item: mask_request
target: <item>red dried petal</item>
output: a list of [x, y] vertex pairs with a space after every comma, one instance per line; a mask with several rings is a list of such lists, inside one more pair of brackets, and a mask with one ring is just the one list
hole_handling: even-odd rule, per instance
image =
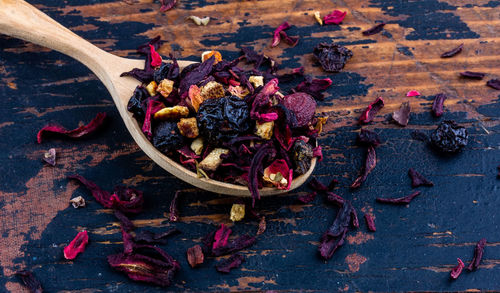
[[357, 139], [357, 143], [360, 145], [369, 146], [373, 146], [375, 147], [381, 144], [378, 134], [374, 132], [369, 130], [361, 129], [360, 133], [358, 135]]
[[331, 86], [332, 82], [333, 81], [329, 78], [321, 79], [312, 79], [306, 76], [306, 80], [302, 82], [298, 85], [296, 87], [294, 90], [296, 92], [303, 92], [308, 94], [312, 96], [317, 100], [321, 100], [320, 101], [324, 100], [324, 96], [323, 93], [327, 88]]
[[352, 183], [350, 187], [352, 188], [356, 188], [360, 187], [363, 182], [364, 182], [371, 171], [375, 168], [376, 164], [376, 154], [375, 150], [373, 146], [370, 146], [367, 151], [367, 157], [366, 155], [365, 163], [362, 169], [358, 178]]
[[493, 79], [489, 80], [486, 84], [488, 86], [493, 88], [497, 90], [500, 90], [500, 80], [498, 79]]
[[223, 247], [227, 245], [228, 239], [232, 231], [227, 227], [223, 224], [221, 224], [221, 226], [219, 230], [217, 230], [214, 236], [214, 241], [212, 246], [212, 250], [214, 250], [220, 247]]
[[409, 204], [416, 196], [420, 195], [421, 192], [419, 191], [415, 191], [415, 192], [407, 196], [398, 198], [376, 198], [377, 202], [384, 203], [402, 205]]
[[380, 23], [367, 30], [366, 30], [361, 33], [365, 36], [368, 36], [373, 35], [378, 33], [382, 30], [385, 25], [385, 23]]
[[294, 47], [298, 44], [299, 38], [297, 37], [292, 37], [288, 36], [286, 32], [285, 31], [281, 31], [280, 34], [280, 36], [289, 46]]
[[96, 117], [88, 124], [84, 125], [72, 130], [68, 130], [62, 126], [52, 125], [53, 126], [48, 125], [43, 128], [39, 131], [37, 135], [37, 139], [38, 143], [42, 143], [42, 138], [45, 133], [50, 133], [59, 134], [71, 138], [75, 138], [73, 139], [84, 137], [92, 133], [98, 129], [104, 122], [106, 117], [106, 113], [98, 113]]
[[302, 127], [308, 125], [314, 117], [317, 105], [313, 97], [306, 93], [301, 92], [297, 92], [290, 95], [285, 96], [282, 103], [286, 108], [294, 113], [297, 120], [297, 126]]
[[311, 181], [308, 182], [308, 186], [312, 189], [317, 192], [328, 192], [329, 190], [330, 189], [316, 178], [312, 178]]
[[[266, 158], [272, 159], [276, 154], [276, 150], [271, 143], [266, 143], [265, 145], [261, 146], [252, 159], [248, 176], [249, 185], [249, 189], [252, 195], [252, 207], [254, 207], [256, 199], [260, 199], [260, 195], [258, 187], [259, 187], [259, 178], [258, 174], [263, 167], [263, 163]], [[275, 130], [277, 129], [275, 126]]]
[[160, 10], [161, 12], [165, 12], [173, 8], [175, 5], [177, 1], [178, 0], [159, 0], [161, 1], [161, 5]]
[[256, 238], [252, 236], [247, 235], [243, 235], [239, 237], [230, 242], [225, 246], [219, 247], [218, 248], [213, 250], [212, 252], [214, 256], [220, 256], [229, 254], [243, 249], [248, 247], [252, 245], [256, 242]]
[[280, 25], [274, 32], [273, 36], [273, 40], [271, 46], [272, 47], [276, 47], [280, 42], [280, 32], [289, 28], [290, 28], [290, 25], [286, 21]]
[[41, 284], [39, 280], [35, 278], [31, 271], [22, 270], [16, 272], [16, 275], [20, 277], [23, 284], [30, 292], [31, 293], [43, 293], [43, 290]]
[[373, 102], [364, 110], [359, 119], [360, 124], [365, 124], [371, 122], [379, 111], [384, 107], [384, 101], [382, 97], [379, 97]]
[[317, 194], [317, 192], [315, 191], [312, 192], [304, 195], [299, 196], [298, 199], [300, 201], [305, 204], [307, 204], [313, 201]]
[[322, 147], [320, 146], [316, 146], [318, 147], [313, 148], [313, 157], [318, 157], [318, 162], [321, 162], [323, 160]]
[[410, 103], [408, 102], [403, 102], [400, 107], [399, 109], [394, 112], [393, 113], [392, 117], [399, 125], [403, 126], [407, 126], [408, 124], [411, 110]]
[[452, 269], [450, 273], [450, 277], [453, 279], [457, 279], [462, 272], [464, 265], [463, 261], [459, 258], [457, 258], [458, 264]]
[[270, 96], [274, 95], [279, 89], [278, 84], [278, 79], [274, 78], [267, 83], [260, 91], [255, 97], [252, 103], [252, 107], [250, 113], [251, 119], [260, 121], [261, 117], [261, 111], [270, 107], [271, 105]]
[[269, 112], [271, 113], [260, 114], [260, 121], [263, 122], [269, 122], [274, 121], [278, 119], [278, 114], [274, 112]]
[[440, 93], [436, 95], [432, 105], [432, 112], [435, 117], [441, 117], [444, 112], [443, 108], [444, 106], [444, 102], [447, 98], [447, 97], [444, 93]]
[[194, 247], [188, 248], [187, 252], [187, 256], [188, 262], [192, 268], [194, 268], [204, 262], [204, 255], [202, 251], [202, 249], [200, 245], [195, 245]]
[[486, 240], [485, 238], [481, 238], [476, 245], [474, 250], [474, 254], [473, 258], [469, 264], [467, 268], [470, 271], [476, 270], [479, 266], [484, 252], [484, 248], [486, 244]]
[[364, 217], [369, 231], [374, 232], [376, 231], [376, 228], [375, 223], [373, 217], [369, 214], [364, 214]]
[[76, 237], [71, 241], [69, 245], [64, 248], [64, 257], [69, 260], [75, 259], [78, 254], [84, 251], [89, 239], [88, 236], [87, 231], [83, 231], [78, 233]]
[[407, 92], [406, 96], [408, 97], [419, 96], [421, 95], [420, 92], [419, 92], [415, 90], [411, 90]]
[[151, 62], [151, 66], [156, 67], [161, 66], [162, 62], [162, 58], [159, 53], [155, 50], [154, 46], [150, 45], [149, 44], [150, 50]]
[[[268, 167], [264, 169], [264, 179], [269, 182], [270, 182], [279, 189], [289, 189], [291, 184], [293, 174], [293, 170], [289, 168], [289, 167], [286, 161], [282, 159], [280, 159], [273, 161]], [[277, 175], [275, 174], [280, 173], [287, 181], [285, 186], [281, 182], [271, 179], [271, 174]]]
[[340, 24], [344, 19], [347, 13], [347, 11], [343, 12], [338, 10], [334, 10], [333, 12], [327, 15], [325, 15], [323, 19], [325, 24]]
[[86, 187], [86, 188], [90, 190], [93, 196], [96, 200], [98, 202], [107, 208], [111, 208], [112, 206], [111, 195], [108, 191], [103, 190], [93, 182], [88, 180], [83, 177], [79, 175], [72, 175], [67, 177], [69, 178], [67, 179], [73, 179], [77, 180]]
[[464, 44], [462, 42], [462, 44], [455, 48], [442, 54], [441, 57], [442, 58], [447, 58], [452, 57], [461, 52]]
[[164, 106], [163, 102], [157, 100], [152, 98], [151, 97], [148, 101], [146, 113], [142, 128], [142, 131], [150, 141], [152, 138], [152, 124], [151, 122], [154, 114], [158, 111], [164, 107]]
[[216, 270], [223, 273], [229, 273], [231, 269], [238, 268], [244, 260], [243, 256], [237, 253], [220, 262], [216, 265]]

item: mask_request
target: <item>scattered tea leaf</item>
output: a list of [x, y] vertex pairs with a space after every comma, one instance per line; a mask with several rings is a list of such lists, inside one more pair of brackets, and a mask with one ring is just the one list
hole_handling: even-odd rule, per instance
[[47, 151], [49, 152], [45, 152], [44, 155], [43, 160], [49, 164], [53, 166], [57, 165], [56, 164], [56, 152], [55, 148], [52, 148]]
[[333, 12], [325, 16], [324, 17], [323, 19], [325, 24], [340, 24], [344, 19], [347, 13], [347, 11], [343, 12], [338, 10], [334, 10]]
[[366, 30], [361, 33], [365, 36], [368, 36], [376, 34], [382, 31], [382, 30], [385, 25], [385, 23], [380, 23], [367, 30]]
[[223, 260], [216, 265], [217, 272], [218, 271], [224, 273], [228, 273], [232, 270], [230, 269], [238, 268], [244, 261], [244, 257], [237, 253], [228, 258]]
[[64, 256], [66, 259], [71, 260], [75, 259], [77, 255], [81, 253], [85, 250], [85, 246], [87, 245], [89, 237], [88, 236], [87, 231], [83, 231], [78, 233], [76, 237], [71, 241], [69, 245], [64, 248]]
[[32, 272], [24, 270], [23, 270], [15, 272], [17, 276], [19, 276], [24, 286], [28, 289], [30, 293], [43, 293], [43, 290], [41, 284], [38, 279], [36, 279]]
[[166, 242], [166, 238], [174, 234], [180, 233], [179, 229], [174, 228], [169, 229], [163, 232], [157, 233], [151, 231], [145, 230], [143, 230], [136, 234], [133, 238], [135, 242], [139, 243], [141, 242], [149, 244], [165, 244]]
[[192, 16], [187, 17], [187, 19], [192, 20], [195, 24], [199, 26], [201, 25], [206, 26], [209, 22], [210, 21], [210, 17], [206, 16], [208, 17], [200, 18], [201, 17], [190, 15]]
[[362, 124], [366, 124], [372, 121], [376, 115], [384, 106], [384, 101], [382, 97], [379, 97], [374, 101], [364, 110], [359, 118], [359, 123]]
[[408, 125], [411, 109], [410, 104], [409, 102], [403, 102], [400, 107], [397, 111], [393, 112], [392, 118], [400, 125], [404, 127]]
[[421, 95], [420, 92], [419, 92], [415, 90], [411, 90], [407, 92], [406, 96], [409, 97], [419, 96]]
[[485, 238], [481, 238], [476, 245], [474, 250], [474, 254], [473, 258], [469, 264], [467, 268], [470, 271], [476, 270], [479, 266], [484, 252], [484, 248], [486, 243], [486, 239]]
[[85, 207], [86, 205], [84, 198], [81, 196], [79, 196], [72, 199], [70, 199], [70, 202], [75, 209], [81, 207]]
[[416, 196], [420, 195], [421, 192], [420, 191], [416, 191], [411, 194], [407, 196], [399, 198], [376, 198], [377, 201], [381, 203], [384, 203], [402, 205], [409, 204]]
[[444, 93], [440, 93], [436, 95], [432, 105], [432, 112], [435, 117], [441, 117], [444, 112], [443, 108], [444, 106], [444, 102], [447, 98], [447, 97]]
[[412, 187], [415, 188], [421, 186], [430, 186], [428, 187], [434, 186], [433, 182], [432, 182], [428, 180], [422, 175], [418, 172], [412, 168], [410, 168], [408, 172], [408, 174], [410, 177], [412, 181]]
[[486, 74], [481, 72], [478, 72], [466, 71], [464, 72], [460, 72], [460, 76], [462, 77], [474, 79], [483, 79]]
[[376, 228], [375, 223], [373, 217], [369, 214], [364, 214], [364, 217], [369, 231], [374, 232], [376, 231]]
[[44, 135], [49, 133], [56, 134], [68, 137], [74, 139], [84, 137], [92, 133], [98, 129], [104, 122], [106, 117], [106, 113], [98, 113], [96, 117], [88, 124], [84, 125], [72, 130], [68, 130], [62, 126], [54, 125], [48, 125], [44, 127], [39, 131], [37, 135], [37, 139], [38, 143], [42, 143], [42, 139]]
[[493, 88], [497, 90], [500, 90], [500, 80], [498, 79], [492, 79], [488, 81], [486, 85]]
[[447, 58], [452, 57], [461, 52], [464, 44], [462, 42], [462, 44], [455, 48], [449, 51], [445, 52], [441, 55], [441, 58]]
[[202, 249], [200, 245], [196, 245], [187, 249], [187, 257], [189, 265], [193, 268], [197, 267], [197, 266], [202, 264], [204, 261], [204, 255]]
[[464, 265], [463, 261], [459, 258], [457, 258], [458, 264], [452, 269], [450, 273], [450, 277], [455, 280], [456, 279], [457, 279], [462, 272]]
[[367, 179], [367, 177], [371, 171], [375, 168], [377, 162], [376, 158], [376, 154], [375, 150], [373, 146], [369, 146], [371, 147], [368, 147], [365, 162], [360, 172], [360, 174], [356, 180], [352, 183], [350, 187], [353, 188], [359, 188], [363, 182]]

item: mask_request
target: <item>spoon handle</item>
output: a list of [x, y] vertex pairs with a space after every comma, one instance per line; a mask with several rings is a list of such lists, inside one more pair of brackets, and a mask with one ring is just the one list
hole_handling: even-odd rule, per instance
[[107, 58], [116, 58], [116, 57], [102, 50], [80, 37], [51, 18], [47, 15], [23, 0], [0, 0], [0, 33], [24, 40], [55, 50], [72, 57], [85, 65], [95, 73], [101, 80], [107, 76], [103, 65]]

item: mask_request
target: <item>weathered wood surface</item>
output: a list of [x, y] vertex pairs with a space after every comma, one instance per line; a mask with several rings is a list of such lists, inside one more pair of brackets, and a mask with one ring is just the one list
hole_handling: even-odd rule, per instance
[[[107, 51], [132, 58], [136, 46], [159, 34], [168, 41], [161, 51], [195, 61], [205, 49], [219, 49], [227, 59], [237, 57], [241, 46], [252, 46], [279, 60], [283, 69], [304, 65], [307, 73], [317, 77], [330, 77], [334, 82], [319, 110], [330, 116], [322, 142], [325, 158], [314, 174], [327, 183], [333, 176], [342, 182], [336, 192], [352, 201], [360, 214], [369, 213], [376, 217], [377, 233], [368, 233], [363, 222], [359, 230], [349, 233], [346, 243], [329, 262], [320, 261], [316, 250], [320, 235], [335, 217], [336, 209], [324, 203], [321, 197], [307, 205], [297, 203], [296, 196], [307, 191], [306, 187], [284, 196], [263, 199], [258, 205], [268, 220], [266, 231], [252, 248], [244, 251], [246, 261], [241, 268], [226, 275], [216, 273], [213, 258], [197, 270], [191, 269], [185, 259], [185, 251], [219, 223], [230, 224], [228, 213], [234, 198], [203, 192], [186, 185], [165, 172], [149, 160], [132, 141], [103, 85], [84, 66], [69, 58], [35, 45], [0, 35], [0, 236], [1, 291], [23, 292], [12, 272], [23, 268], [32, 269], [48, 292], [161, 292], [160, 288], [133, 282], [108, 267], [105, 257], [122, 249], [118, 223], [111, 214], [92, 199], [87, 191], [66, 180], [67, 175], [77, 172], [108, 189], [121, 182], [145, 191], [146, 212], [134, 218], [136, 225], [159, 231], [173, 225], [184, 232], [171, 238], [164, 248], [181, 262], [182, 268], [170, 290], [183, 291], [250, 290], [317, 291], [500, 290], [500, 248], [498, 209], [500, 202], [500, 182], [496, 177], [496, 166], [500, 164], [500, 92], [485, 86], [485, 81], [459, 79], [458, 72], [466, 70], [488, 72], [487, 79], [500, 76], [499, 38], [500, 1], [363, 1], [182, 1], [168, 13], [159, 13], [159, 4], [149, 1], [81, 1], [29, 1], [78, 34]], [[387, 105], [367, 129], [375, 129], [385, 141], [377, 150], [378, 165], [361, 188], [353, 193], [348, 188], [362, 163], [364, 149], [354, 146], [359, 112], [377, 96], [383, 96]], [[465, 151], [453, 157], [444, 158], [433, 152], [422, 142], [411, 139], [410, 132], [416, 129], [428, 131], [443, 119], [453, 119], [467, 126], [471, 139]], [[69, 127], [90, 119], [99, 111], [107, 111], [112, 118], [104, 129], [84, 141], [51, 140], [38, 145], [35, 138], [37, 130], [47, 123], [56, 121]], [[317, 42], [332, 40], [348, 46], [355, 55], [342, 73], [327, 75], [313, 61], [311, 53]], [[375, 204], [376, 196], [402, 196], [411, 192], [407, 169], [415, 167], [435, 182], [434, 188], [422, 188], [422, 194], [406, 208]], [[448, 275], [458, 256], [467, 262], [472, 256], [473, 246], [482, 236], [488, 239], [483, 263], [477, 272], [463, 274], [456, 282], [449, 281]], [[89, 230], [91, 241], [86, 252], [72, 262], [63, 260], [62, 249], [82, 229]], [[269, 48], [272, 32], [284, 19], [294, 25], [288, 33], [302, 37], [296, 47]], [[347, 10], [348, 14], [342, 25], [318, 26], [311, 13], [318, 9], [323, 15], [334, 9]], [[401, 128], [389, 122], [388, 117], [404, 101], [410, 101], [413, 111], [408, 128]], [[443, 118], [435, 119], [429, 113], [432, 96], [439, 92], [448, 93]], [[181, 222], [173, 224], [167, 220], [168, 205], [176, 189], [180, 191]], [[58, 165], [53, 168], [43, 164], [40, 158], [50, 146], [58, 150]], [[385, 32], [364, 38], [360, 32], [372, 26], [375, 21], [387, 21]], [[257, 222], [243, 221], [231, 227], [237, 233], [255, 233]], [[198, 27], [184, 19], [190, 15], [214, 17], [208, 27]], [[75, 211], [67, 201], [78, 194], [87, 198], [88, 207]], [[440, 59], [439, 54], [464, 42], [464, 51], [451, 59]], [[405, 98], [405, 92], [418, 89], [424, 96]], [[292, 85], [282, 86], [286, 92]]]

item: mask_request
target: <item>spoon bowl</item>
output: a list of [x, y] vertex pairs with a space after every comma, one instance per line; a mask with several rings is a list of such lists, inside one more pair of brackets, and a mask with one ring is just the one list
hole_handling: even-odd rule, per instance
[[[141, 60], [130, 59], [117, 56], [104, 51], [80, 37], [25, 1], [19, 0], [0, 0], [0, 33], [31, 42], [55, 50], [72, 57], [85, 65], [103, 82], [110, 94], [130, 134], [141, 149], [158, 165], [176, 177], [190, 184], [205, 190], [217, 193], [239, 196], [251, 196], [248, 187], [204, 178], [199, 178], [197, 174], [185, 168], [156, 149], [142, 132], [138, 123], [127, 109], [127, 103], [136, 87], [141, 83], [130, 77], [120, 77], [121, 73], [129, 71], [133, 68], [144, 68], [145, 62]], [[302, 185], [312, 173], [316, 164], [316, 158], [312, 158], [310, 169], [304, 174], [294, 179], [289, 190], [283, 190], [267, 187], [260, 189], [260, 195], [264, 196], [285, 193]], [[178, 61], [180, 70], [195, 62], [187, 61]]]

